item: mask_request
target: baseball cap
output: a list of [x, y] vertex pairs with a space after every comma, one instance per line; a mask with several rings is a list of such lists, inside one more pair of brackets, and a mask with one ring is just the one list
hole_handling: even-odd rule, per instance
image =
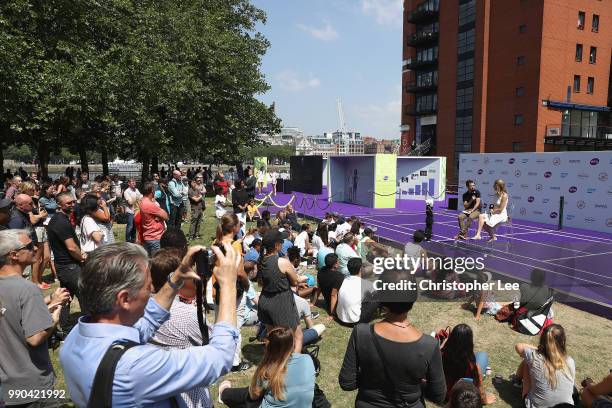
[[0, 209], [7, 209], [11, 206], [12, 202], [11, 200], [7, 198], [2, 198], [4, 199], [0, 199]]

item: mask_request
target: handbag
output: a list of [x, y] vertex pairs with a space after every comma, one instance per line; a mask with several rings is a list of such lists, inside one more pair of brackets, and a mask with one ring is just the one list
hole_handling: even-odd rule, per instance
[[[311, 344], [312, 345], [307, 345], [302, 348], [302, 353], [310, 356], [313, 362], [315, 369], [315, 376], [319, 375], [321, 367], [320, 361], [318, 358], [319, 349], [319, 345]], [[331, 405], [323, 391], [320, 388], [317, 383], [315, 383], [313, 400], [312, 405], [313, 408], [327, 408], [331, 407]]]
[[451, 329], [451, 328], [452, 327], [448, 326], [444, 329], [440, 329], [435, 335], [436, 340], [441, 344], [446, 340], [447, 340], [450, 335]]

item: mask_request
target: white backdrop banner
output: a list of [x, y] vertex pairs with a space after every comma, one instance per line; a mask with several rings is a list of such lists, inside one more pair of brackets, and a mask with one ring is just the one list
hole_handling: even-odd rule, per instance
[[566, 226], [612, 233], [612, 151], [577, 151], [572, 152], [520, 153], [501, 153], [461, 154], [459, 170], [459, 201], [466, 190], [465, 181], [469, 179], [474, 180], [482, 196], [481, 201], [487, 206], [494, 201], [493, 192], [494, 181], [500, 178], [506, 181], [509, 198], [509, 207], [513, 204], [513, 218], [550, 224], [558, 224], [560, 214], [560, 197], [564, 196], [563, 225]]

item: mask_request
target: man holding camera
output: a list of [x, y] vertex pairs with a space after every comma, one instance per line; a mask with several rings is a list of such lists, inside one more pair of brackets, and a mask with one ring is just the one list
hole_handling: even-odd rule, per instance
[[202, 386], [208, 386], [230, 370], [238, 336], [236, 325], [236, 304], [237, 255], [230, 245], [224, 245], [225, 256], [217, 246], [212, 248], [218, 260], [215, 276], [220, 287], [219, 313], [208, 345], [178, 350], [167, 351], [146, 343], [169, 317], [168, 312], [177, 293], [186, 279], [200, 279], [193, 269], [195, 255], [205, 249], [200, 246], [190, 248], [177, 269], [167, 277], [167, 283], [151, 298], [151, 279], [146, 252], [141, 246], [128, 243], [115, 243], [98, 248], [90, 254], [84, 268], [79, 284], [89, 315], [80, 319], [78, 324], [66, 339], [60, 353], [60, 359], [71, 396], [77, 406], [87, 406], [93, 391], [99, 391], [101, 387], [93, 379], [101, 374], [98, 367], [111, 346], [127, 349], [117, 363], [112, 382], [112, 406], [141, 406], [170, 407], [180, 393]]

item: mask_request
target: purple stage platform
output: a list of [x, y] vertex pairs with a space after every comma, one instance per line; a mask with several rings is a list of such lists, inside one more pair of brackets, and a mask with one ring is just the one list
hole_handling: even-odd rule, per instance
[[[518, 220], [500, 227], [497, 232], [498, 240], [492, 243], [481, 241], [454, 241], [453, 237], [458, 233], [457, 211], [448, 209], [446, 201], [435, 203], [433, 239], [423, 245], [429, 253], [442, 256], [463, 257], [484, 257], [486, 269], [514, 281], [529, 281], [531, 271], [536, 267], [547, 272], [547, 284], [554, 289], [556, 300], [605, 317], [612, 320], [612, 268], [606, 263], [612, 254], [612, 234], [565, 227], [561, 230], [551, 225]], [[328, 203], [325, 189], [322, 195], [315, 196], [299, 193], [287, 194], [279, 193], [273, 199], [276, 204], [285, 205], [294, 194], [293, 208], [303, 216], [321, 219], [325, 213], [333, 211], [345, 216], [357, 215], [367, 226], [376, 227], [376, 235], [394, 246], [401, 247], [412, 238], [413, 231], [425, 227], [424, 201], [397, 200], [396, 209], [375, 209], [347, 203]], [[277, 210], [276, 206], [263, 204], [262, 208], [268, 209], [274, 214]], [[476, 221], [470, 229], [470, 236], [475, 233]], [[498, 299], [503, 302], [513, 299]], [[489, 237], [483, 230], [483, 237]]]

